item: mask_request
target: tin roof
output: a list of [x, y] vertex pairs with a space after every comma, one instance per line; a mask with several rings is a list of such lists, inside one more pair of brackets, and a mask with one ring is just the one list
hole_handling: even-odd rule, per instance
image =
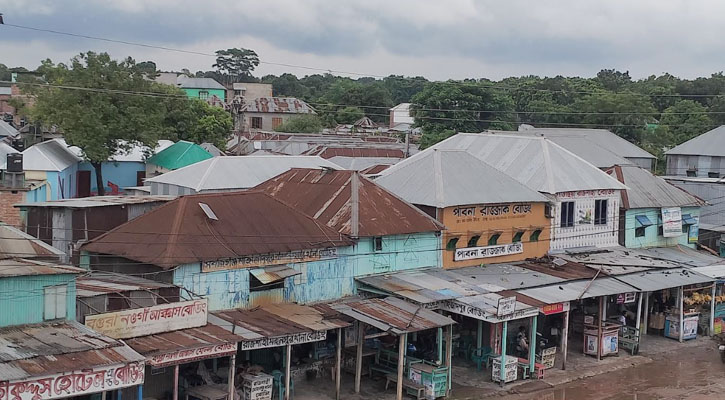
[[587, 279], [556, 283], [549, 285], [531, 288], [516, 290], [521, 294], [543, 302], [547, 304], [551, 304], [582, 299], [637, 291], [637, 289], [612, 277], [604, 276], [600, 276], [595, 279]]
[[657, 247], [637, 249], [638, 252], [650, 257], [663, 259], [669, 261], [678, 263], [682, 266], [693, 267], [716, 265], [723, 263], [723, 258], [711, 254], [703, 251], [699, 251], [685, 246], [677, 246], [675, 247]]
[[291, 97], [260, 97], [246, 104], [243, 112], [260, 113], [279, 113], [302, 114], [315, 114], [315, 110], [308, 104], [302, 100]]
[[67, 265], [62, 265], [55, 263], [36, 260], [17, 258], [9, 258], [5, 259], [0, 259], [0, 278], [23, 276], [48, 275], [67, 274], [78, 274], [86, 272], [84, 269]]
[[387, 158], [395, 158], [400, 159], [405, 158], [405, 153], [402, 149], [396, 148], [362, 147], [338, 147], [323, 145], [319, 145], [302, 153], [305, 155], [316, 155], [328, 160], [333, 157], [352, 157], [356, 158], [360, 157]]
[[255, 188], [266, 193], [296, 209], [310, 216], [343, 234], [352, 234], [353, 208], [352, 203], [353, 179], [357, 179], [358, 215], [358, 236], [365, 237], [424, 232], [440, 231], [444, 228], [437, 221], [367, 178], [353, 171], [345, 171], [314, 169], [299, 169], [295, 168], [267, 181]]
[[177, 286], [130, 275], [109, 272], [97, 271], [91, 271], [86, 274], [76, 279], [76, 296], [80, 298], [90, 297], [109, 294], [110, 293], [121, 293], [129, 291], [152, 290], [163, 288], [172, 288]]
[[333, 316], [315, 307], [290, 303], [280, 303], [264, 305], [246, 310], [241, 309], [217, 311], [209, 314], [209, 321], [221, 326], [228, 330], [232, 330], [237, 335], [241, 336], [243, 342], [264, 338], [271, 338], [293, 334], [304, 333], [347, 327], [349, 323]]
[[193, 328], [189, 328], [128, 339], [124, 339], [126, 343], [137, 352], [146, 357], [152, 357], [156, 355], [163, 354], [179, 350], [190, 350], [207, 346], [231, 343], [235, 344], [242, 340], [242, 337], [236, 335], [221, 327], [208, 322], [205, 326]]
[[661, 270], [650, 270], [634, 273], [619, 275], [615, 278], [636, 288], [640, 291], [654, 291], [682, 286], [711, 282], [715, 279], [701, 274], [692, 269], [684, 268], [673, 268]]
[[545, 202], [549, 201], [543, 195], [521, 183], [478, 158], [463, 150], [432, 149], [402, 161], [385, 170], [376, 180], [377, 183], [395, 193], [411, 203], [442, 208], [461, 205], [521, 202]]
[[725, 263], [718, 265], [714, 265], [699, 267], [695, 267], [690, 270], [698, 273], [709, 277], [715, 279], [721, 279], [725, 278]]
[[452, 325], [456, 322], [443, 315], [397, 298], [390, 297], [383, 299], [369, 299], [333, 304], [332, 308], [356, 320], [372, 326], [382, 331], [396, 335]]
[[341, 169], [338, 165], [316, 156], [271, 156], [222, 156], [209, 159], [145, 180], [146, 184], [154, 183], [167, 184], [191, 188], [197, 192], [208, 191], [251, 188], [292, 168], [322, 168]]
[[[247, 191], [191, 195], [178, 198], [123, 224], [85, 244], [81, 249], [97, 253], [114, 255], [168, 269], [180, 264], [256, 255], [353, 245], [353, 241], [308, 216], [261, 192]], [[200, 204], [208, 206], [217, 219], [211, 219]]]
[[15, 227], [0, 223], [0, 258], [14, 258], [23, 257], [32, 258], [39, 257], [51, 259], [58, 259], [66, 254], [65, 253]]
[[250, 273], [263, 284], [267, 284], [285, 279], [285, 278], [301, 274], [302, 273], [298, 271], [285, 265], [280, 266], [272, 266], [261, 268], [250, 269]]
[[18, 130], [8, 123], [2, 120], [0, 120], [0, 137], [8, 137], [15, 138], [19, 134]]
[[725, 156], [725, 124], [704, 133], [669, 150], [664, 154], [669, 155], [682, 155], [705, 156], [717, 156], [721, 157]]
[[624, 185], [573, 153], [545, 138], [531, 136], [496, 134], [459, 133], [415, 155], [411, 159], [418, 157], [434, 149], [453, 149], [466, 150], [471, 154], [517, 180], [532, 189], [545, 193], [553, 194], [572, 191], [606, 189], [627, 189]]
[[89, 368], [133, 362], [143, 361], [144, 357], [137, 353], [121, 341], [104, 336], [74, 321], [63, 321], [5, 327], [0, 329], [0, 377], [4, 380], [17, 380], [77, 370], [81, 368]]
[[148, 159], [146, 163], [157, 165], [172, 171], [213, 157], [209, 152], [202, 147], [194, 143], [187, 141], [181, 140], [155, 154]]
[[98, 196], [83, 198], [62, 199], [58, 200], [42, 202], [24, 203], [15, 204], [16, 207], [47, 207], [70, 208], [86, 208], [137, 204], [141, 204], [153, 202], [167, 202], [173, 200], [176, 196], [162, 195], [126, 196], [110, 196]]
[[[385, 274], [368, 276], [356, 278], [358, 282], [382, 292], [402, 298], [418, 304], [431, 304], [439, 301], [456, 299], [467, 296], [471, 296], [488, 292], [489, 291], [465, 279], [465, 275], [459, 274], [452, 270], [445, 270], [438, 268], [428, 268]], [[360, 290], [366, 290], [362, 286]]]
[[632, 165], [617, 165], [604, 171], [614, 177], [629, 188], [621, 192], [622, 202], [622, 207], [626, 209], [647, 208], [701, 206], [706, 205], [704, 201], [690, 194], [684, 190], [676, 186], [640, 167]]
[[63, 139], [52, 139], [47, 141], [36, 144], [26, 149], [22, 152], [23, 158], [23, 168], [27, 171], [62, 171], [69, 167], [83, 160], [78, 153], [80, 149], [74, 150], [69, 147]]
[[457, 274], [465, 276], [480, 286], [488, 288], [502, 288], [507, 290], [531, 287], [549, 284], [564, 281], [564, 278], [555, 276], [550, 274], [545, 270], [537, 270], [524, 268], [519, 264], [526, 264], [526, 262], [490, 264], [479, 266], [459, 268], [452, 271]]
[[179, 75], [176, 79], [176, 85], [181, 88], [208, 89], [215, 89], [226, 90], [224, 86], [212, 78], [202, 78], [190, 77], [183, 75]]

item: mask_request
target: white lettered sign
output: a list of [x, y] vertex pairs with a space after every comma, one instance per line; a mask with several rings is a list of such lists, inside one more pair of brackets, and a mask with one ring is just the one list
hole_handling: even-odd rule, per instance
[[509, 255], [514, 254], [519, 254], [523, 252], [523, 245], [520, 241], [515, 243], [480, 247], [461, 248], [456, 250], [454, 254], [454, 261], [459, 261], [484, 258]]

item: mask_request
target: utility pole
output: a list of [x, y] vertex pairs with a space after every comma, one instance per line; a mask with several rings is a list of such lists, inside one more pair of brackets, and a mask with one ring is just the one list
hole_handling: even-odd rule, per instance
[[232, 108], [234, 120], [234, 128], [237, 129], [237, 144], [236, 155], [242, 155], [241, 152], [242, 132], [243, 134], [245, 127], [244, 109], [245, 105], [244, 97], [240, 96], [235, 96], [232, 102]]

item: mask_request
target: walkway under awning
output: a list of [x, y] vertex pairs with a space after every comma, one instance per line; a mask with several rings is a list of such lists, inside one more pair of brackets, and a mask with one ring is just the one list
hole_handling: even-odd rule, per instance
[[[121, 341], [104, 336], [74, 321], [62, 321], [0, 328], [0, 399], [4, 399], [3, 392], [7, 395], [16, 392], [32, 393], [39, 399], [46, 400], [85, 395], [143, 384], [144, 379], [145, 357], [139, 354]], [[74, 384], [83, 381], [83, 385]]]
[[380, 330], [397, 336], [404, 334], [456, 324], [453, 320], [448, 317], [398, 298], [390, 297], [382, 299], [368, 299], [332, 304], [331, 307], [337, 311], [358, 321], [374, 327]]
[[328, 330], [347, 327], [351, 324], [336, 315], [332, 315], [322, 307], [317, 307], [294, 304], [281, 303], [261, 306], [251, 309], [239, 309], [210, 312], [208, 318], [209, 322], [220, 326], [236, 335], [241, 336], [240, 345], [240, 350], [250, 350], [321, 341], [326, 339]]
[[154, 334], [125, 340], [127, 344], [136, 351], [146, 357], [149, 365], [157, 367], [188, 363], [194, 361], [232, 355], [236, 353], [238, 344], [243, 338], [217, 325], [209, 323], [201, 327], [182, 329], [174, 331]]
[[663, 269], [651, 270], [623, 275], [619, 275], [615, 278], [638, 289], [638, 291], [648, 292], [677, 287], [711, 282], [715, 279], [696, 272], [692, 269], [684, 268], [672, 268], [670, 269]]

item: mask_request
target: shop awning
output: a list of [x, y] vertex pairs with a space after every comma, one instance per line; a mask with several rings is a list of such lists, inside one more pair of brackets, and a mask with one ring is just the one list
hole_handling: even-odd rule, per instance
[[654, 225], [650, 219], [645, 215], [636, 215], [635, 217], [637, 225], [637, 227], [646, 227]]
[[632, 292], [638, 291], [637, 289], [612, 277], [604, 277], [593, 279], [564, 282], [535, 288], [523, 289], [518, 290], [519, 293], [543, 302], [548, 304], [552, 304], [581, 299]]
[[714, 279], [718, 279], [720, 280], [725, 279], [725, 264], [718, 264], [720, 265], [715, 265], [699, 267], [692, 268], [691, 270]]
[[[490, 293], [467, 297], [460, 298], [453, 300], [442, 302], [439, 307], [440, 309], [491, 323], [496, 323], [530, 317], [538, 315], [539, 311], [539, 307], [520, 301], [522, 296], [510, 292], [508, 293]], [[499, 313], [499, 302], [509, 298], [515, 302], [511, 312]]]
[[127, 344], [136, 351], [146, 357], [148, 364], [157, 367], [186, 363], [198, 360], [220, 357], [235, 354], [237, 350], [237, 344], [242, 338], [214, 324], [208, 323], [202, 327], [182, 329], [174, 331], [154, 334], [125, 340]]
[[672, 268], [666, 269], [651, 270], [623, 275], [619, 275], [615, 278], [642, 291], [655, 291], [665, 289], [711, 282], [715, 279], [696, 272], [691, 269], [683, 268]]
[[697, 220], [690, 215], [692, 214], [683, 214], [682, 217], [682, 223], [685, 225], [693, 225], [697, 224]]
[[262, 268], [250, 269], [250, 273], [263, 284], [267, 284], [283, 280], [288, 277], [299, 275], [301, 272], [295, 270], [295, 269], [282, 265], [283, 266], [273, 266]]
[[[26, 393], [36, 393], [38, 399], [46, 400], [84, 395], [123, 388], [142, 384], [144, 379], [145, 357], [139, 354], [121, 341], [104, 336], [74, 321], [56, 322], [15, 326], [0, 328], [0, 380], [7, 381], [0, 385], [0, 392], [11, 393], [17, 390]], [[72, 382], [91, 382], [87, 385], [76, 385]], [[115, 379], [105, 380], [107, 376]]]
[[241, 337], [239, 346], [241, 350], [248, 350], [283, 346], [289, 344], [298, 344], [326, 340], [327, 330], [347, 327], [351, 324], [344, 320], [338, 315], [332, 315], [327, 308], [284, 303], [259, 306], [252, 309], [239, 309], [211, 312], [208, 318], [209, 322], [219, 326]]
[[405, 333], [409, 333], [446, 326], [456, 323], [452, 319], [418, 305], [415, 305], [404, 300], [392, 297], [382, 299], [369, 299], [331, 304], [332, 308], [341, 313], [356, 320], [397, 336]]

